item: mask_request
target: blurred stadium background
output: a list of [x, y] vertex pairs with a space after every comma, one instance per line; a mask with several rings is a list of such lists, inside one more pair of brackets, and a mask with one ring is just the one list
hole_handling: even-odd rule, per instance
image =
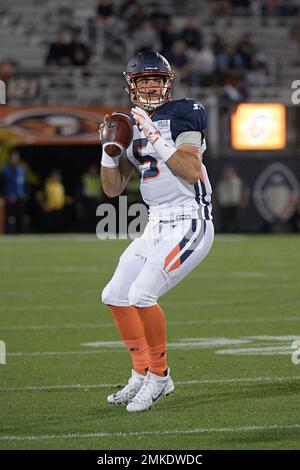
[[[299, 192], [300, 162], [300, 1], [294, 0], [105, 0], [0, 0], [0, 80], [6, 84], [6, 104], [0, 104], [0, 234], [22, 233], [26, 236], [0, 236], [0, 449], [299, 449], [299, 282], [300, 249], [299, 242], [300, 216]], [[203, 102], [208, 112], [206, 163], [214, 191], [214, 220], [217, 231], [234, 235], [217, 234], [211, 254], [178, 287], [160, 300], [167, 316], [169, 348], [168, 355], [177, 391], [167, 400], [159, 402], [151, 412], [132, 417], [121, 407], [110, 407], [105, 396], [127, 381], [131, 364], [106, 307], [99, 296], [129, 240], [98, 240], [95, 235], [97, 205], [107, 201], [99, 183], [100, 149], [97, 131], [107, 111], [131, 109], [121, 75], [132, 52], [150, 46], [162, 52], [175, 68], [174, 98], [191, 97]], [[137, 178], [127, 187], [128, 205], [140, 200]], [[18, 194], [6, 187], [18, 177]], [[0, 101], [4, 102], [3, 85], [0, 81]], [[49, 232], [65, 232], [53, 237]]]
[[[214, 212], [216, 229], [220, 232], [298, 232], [300, 228], [299, 186], [300, 112], [297, 88], [300, 78], [300, 0], [166, 0], [162, 2], [150, 0], [71, 0], [14, 0], [2, 0], [0, 7], [0, 80], [6, 84], [6, 105], [0, 105], [0, 168], [1, 174], [0, 233], [65, 232], [94, 232], [97, 221], [94, 210], [100, 202], [106, 200], [99, 184], [98, 173], [100, 157], [97, 129], [106, 111], [128, 109], [130, 105], [125, 91], [122, 73], [130, 56], [142, 48], [154, 48], [166, 56], [176, 71], [173, 98], [189, 97], [200, 100], [208, 110], [207, 149], [205, 158], [214, 190]], [[7, 166], [12, 160], [26, 180], [18, 195], [10, 195], [6, 185]], [[140, 199], [137, 180], [133, 180], [127, 190], [129, 204]]]

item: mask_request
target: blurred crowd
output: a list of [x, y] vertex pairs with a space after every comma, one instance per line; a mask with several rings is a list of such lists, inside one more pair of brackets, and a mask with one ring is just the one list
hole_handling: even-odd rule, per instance
[[[270, 68], [268, 59], [258, 44], [254, 34], [246, 31], [234, 41], [223, 39], [231, 35], [223, 35], [207, 38], [201, 22], [201, 8], [194, 17], [185, 17], [181, 28], [175, 27], [172, 17], [162, 5], [149, 10], [149, 5], [141, 0], [125, 0], [120, 4], [116, 5], [113, 0], [99, 0], [93, 15], [87, 19], [85, 29], [72, 22], [73, 16], [64, 11], [60, 17], [59, 28], [53, 41], [47, 46], [44, 62], [46, 66], [70, 66], [83, 67], [84, 71], [88, 65], [98, 64], [100, 56], [111, 61], [122, 60], [138, 50], [151, 48], [163, 54], [170, 62], [176, 73], [177, 83], [191, 87], [210, 87], [212, 92], [225, 102], [234, 103], [247, 100], [252, 86], [264, 86], [268, 84], [270, 76]], [[230, 18], [236, 14], [256, 15], [265, 18], [273, 16], [300, 16], [300, 0], [207, 0], [208, 19], [213, 23], [217, 17], [228, 18], [226, 27], [230, 28]], [[8, 82], [12, 79], [19, 66], [9, 59], [0, 57], [0, 80]], [[295, 52], [294, 57], [300, 56], [300, 18], [290, 29], [291, 46]], [[68, 20], [64, 20], [64, 14]]]
[[[137, 0], [126, 0], [117, 7], [112, 0], [99, 0], [94, 16], [88, 19], [87, 33], [84, 42], [79, 31], [59, 31], [55, 41], [50, 45], [45, 64], [69, 65], [85, 65], [92, 63], [96, 45], [102, 44], [103, 57], [113, 58], [116, 53], [116, 60], [124, 57], [124, 44], [130, 42], [133, 52], [145, 49], [154, 49], [166, 56], [175, 70], [178, 82], [189, 87], [210, 87], [216, 95], [228, 102], [246, 101], [249, 96], [249, 87], [267, 85], [269, 74], [268, 60], [251, 33], [246, 32], [234, 42], [227, 42], [223, 36], [216, 36], [208, 42], [201, 26], [201, 9], [194, 17], [187, 17], [182, 28], [178, 30], [174, 28], [171, 15], [158, 8], [150, 13], [145, 3]], [[208, 0], [207, 7], [211, 14], [211, 21], [220, 16], [230, 16], [241, 11], [264, 17], [275, 15], [284, 16], [292, 16], [300, 12], [300, 0]], [[292, 29], [290, 38], [300, 47], [300, 40], [297, 27]]]
[[235, 14], [235, 11], [241, 9], [245, 9], [248, 13], [260, 16], [292, 16], [298, 14], [300, 10], [300, 4], [299, 0], [209, 0], [212, 9], [213, 15], [225, 15], [229, 16]]
[[[126, 62], [125, 53], [150, 48], [159, 51], [168, 59], [175, 71], [176, 81], [187, 87], [204, 87], [217, 96], [221, 105], [235, 104], [241, 101], [247, 101], [250, 95], [251, 86], [267, 86], [270, 72], [268, 60], [255, 39], [255, 34], [246, 31], [234, 41], [223, 39], [231, 35], [217, 35], [207, 38], [201, 22], [201, 10], [197, 11], [196, 15], [184, 18], [180, 28], [174, 26], [171, 15], [162, 8], [150, 11], [142, 0], [125, 0], [117, 7], [113, 0], [99, 0], [93, 16], [87, 19], [86, 28], [81, 29], [60, 17], [60, 27], [53, 42], [46, 46], [44, 64], [46, 68], [74, 66], [84, 71], [97, 62], [96, 57], [100, 46], [103, 58]], [[5, 233], [20, 233], [28, 231], [49, 232], [72, 231], [94, 231], [96, 224], [96, 208], [105, 198], [100, 186], [98, 166], [92, 165], [88, 166], [75, 184], [70, 194], [66, 187], [62, 171], [52, 168], [40, 183], [32, 184], [27, 170], [17, 152], [12, 152], [7, 163], [0, 170], [0, 202], [5, 200]], [[218, 17], [226, 19], [225, 27], [230, 28], [231, 17], [235, 15], [254, 15], [266, 20], [271, 17], [278, 17], [279, 23], [284, 16], [299, 16], [290, 30], [291, 45], [296, 52], [295, 57], [300, 57], [300, 0], [207, 0], [211, 23]], [[249, 200], [249, 190], [233, 167], [226, 167], [216, 186], [214, 200], [219, 212], [220, 230], [224, 232], [237, 232], [241, 229], [240, 216]], [[7, 83], [18, 73], [18, 64], [8, 58], [0, 58], [0, 79]], [[133, 179], [128, 188], [129, 203], [139, 199], [138, 180]], [[300, 206], [292, 229], [300, 231]], [[124, 49], [129, 43], [130, 49]]]
[[[170, 15], [158, 11], [152, 14], [147, 13], [143, 4], [133, 0], [126, 0], [117, 11], [110, 0], [100, 0], [94, 17], [89, 19], [87, 39], [85, 43], [78, 31], [72, 31], [72, 40], [68, 39], [70, 32], [64, 31], [59, 31], [55, 41], [50, 44], [46, 60], [46, 65], [86, 65], [93, 60], [93, 52], [96, 44], [103, 42], [104, 52], [111, 58], [116, 50], [122, 50], [121, 46], [129, 40], [133, 47], [133, 52], [145, 49], [153, 49], [163, 54], [168, 59], [175, 71], [178, 82], [191, 87], [212, 87], [217, 95], [231, 102], [245, 101], [248, 97], [248, 87], [254, 84], [260, 86], [267, 84], [268, 78], [268, 71], [267, 58], [258, 47], [250, 33], [246, 33], [233, 43], [229, 43], [219, 36], [214, 37], [213, 43], [209, 45], [197, 17], [188, 17], [180, 30], [175, 30]], [[230, 3], [232, 8], [248, 2], [223, 2], [218, 0], [218, 2], [210, 2], [212, 10], [221, 13], [226, 3]]]
[[[117, 207], [118, 199], [107, 199], [102, 190], [99, 175], [99, 167], [95, 164], [89, 164], [83, 173], [67, 187], [62, 169], [52, 169], [42, 178], [33, 179], [33, 172], [25, 161], [20, 159], [19, 151], [14, 150], [0, 172], [0, 231], [8, 234], [80, 232], [94, 233], [99, 219], [96, 215], [97, 208], [100, 204], [109, 202]], [[251, 230], [247, 220], [252, 190], [245, 178], [239, 175], [234, 164], [225, 164], [222, 171], [214, 184], [213, 201], [214, 213], [217, 231], [223, 233], [238, 233]], [[286, 220], [284, 211], [270, 223], [262, 220], [260, 227], [255, 227], [262, 232], [275, 232], [287, 231], [300, 232], [300, 206], [299, 200], [294, 212]], [[138, 202], [142, 202], [139, 190], [139, 178], [137, 173], [130, 181], [124, 193], [127, 197], [128, 205]]]
[[64, 183], [61, 169], [51, 169], [47, 176], [41, 179], [32, 177], [32, 171], [24, 161], [20, 160], [20, 154], [16, 151], [12, 151], [7, 162], [0, 171], [0, 201], [4, 201], [5, 212], [4, 219], [4, 233], [9, 234], [18, 234], [31, 232], [48, 233], [57, 233], [73, 231], [88, 232], [94, 232], [96, 225], [96, 210], [103, 197], [99, 175], [99, 169], [94, 163], [88, 166], [74, 186], [69, 195]]
[[83, 66], [88, 64], [91, 54], [89, 46], [83, 42], [80, 30], [74, 30], [70, 41], [68, 38], [68, 36], [65, 31], [59, 31], [57, 34], [56, 40], [50, 44], [47, 56], [46, 57], [46, 65], [68, 65]]

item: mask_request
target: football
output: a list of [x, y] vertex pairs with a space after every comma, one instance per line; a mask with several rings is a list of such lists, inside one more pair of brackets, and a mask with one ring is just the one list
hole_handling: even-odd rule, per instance
[[101, 142], [105, 147], [105, 151], [108, 155], [112, 157], [116, 157], [120, 155], [123, 150], [128, 148], [132, 141], [133, 137], [133, 127], [131, 123], [130, 117], [124, 113], [115, 112], [109, 117], [104, 126], [101, 135]]

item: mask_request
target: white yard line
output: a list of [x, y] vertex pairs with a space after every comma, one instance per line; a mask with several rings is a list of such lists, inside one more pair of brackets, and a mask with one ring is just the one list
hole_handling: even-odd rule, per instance
[[9, 357], [33, 357], [50, 356], [48, 357], [55, 356], [69, 356], [74, 355], [97, 354], [108, 353], [119, 352], [117, 353], [123, 352], [127, 352], [127, 349], [123, 346], [107, 349], [108, 350], [102, 349], [85, 350], [79, 351], [46, 351], [40, 352], [36, 351], [32, 352], [21, 352], [7, 353], [6, 356]]
[[[300, 322], [300, 315], [295, 316], [280, 318], [259, 318], [255, 319], [251, 318], [239, 319], [230, 319], [204, 320], [188, 320], [184, 321], [168, 320], [168, 325], [191, 325], [212, 324], [251, 323], [275, 323], [296, 322]], [[0, 331], [11, 331], [42, 330], [79, 329], [109, 328], [115, 328], [115, 326], [112, 322], [108, 323], [101, 322], [103, 323], [69, 324], [57, 324], [49, 325], [45, 324], [35, 325], [14, 325], [0, 326]], [[48, 306], [49, 310], [51, 308]], [[52, 310], [54, 307], [51, 307]]]
[[[73, 273], [75, 272], [87, 274], [86, 273], [98, 274], [105, 271], [103, 267], [91, 267], [69, 266], [57, 266], [47, 267], [47, 273], [51, 273], [51, 278], [53, 277], [53, 273], [68, 273], [70, 272]], [[0, 267], [0, 273], [9, 274], [22, 273], [26, 272], [39, 273], [39, 272], [44, 273], [45, 268], [43, 266], [39, 267], [25, 267], [16, 266], [14, 267], [10, 267], [8, 268], [4, 267]], [[45, 284], [49, 281], [48, 280], [44, 280]]]
[[6, 435], [0, 436], [0, 441], [30, 441], [53, 440], [97, 438], [131, 437], [138, 436], [158, 436], [179, 435], [198, 434], [221, 433], [238, 433], [254, 431], [288, 430], [300, 430], [300, 424], [296, 423], [296, 424], [283, 425], [279, 424], [274, 424], [262, 426], [263, 425], [249, 425], [233, 427], [213, 428], [176, 429], [161, 431], [148, 431], [126, 432], [121, 432], [75, 433], [41, 435]]
[[184, 325], [201, 324], [217, 324], [246, 323], [256, 323], [273, 322], [278, 323], [276, 322], [281, 322], [300, 321], [300, 315], [295, 316], [280, 318], [259, 318], [255, 319], [251, 318], [228, 319], [206, 320], [199, 320], [177, 321], [171, 321], [173, 320], [168, 321], [168, 324], [180, 324]]
[[[93, 309], [101, 307], [103, 308], [105, 307], [99, 300], [99, 303], [82, 304], [46, 305], [38, 305], [30, 306], [32, 305], [12, 306], [1, 306], [0, 311], [12, 312], [10, 310], [17, 311], [25, 311], [56, 310], [69, 310], [71, 309], [77, 311], [82, 308], [88, 308]], [[267, 305], [265, 304], [273, 305], [275, 302], [267, 302], [253, 300], [249, 301], [235, 301], [213, 300], [206, 301], [190, 301], [189, 306], [197, 307], [214, 306], [224, 306], [228, 305], [231, 306], [238, 305], [245, 306], [262, 304]], [[4, 295], [10, 296], [15, 298], [24, 297], [32, 297], [32, 292], [26, 292], [6, 291]], [[166, 307], [175, 307], [183, 304], [186, 308], [186, 302], [182, 301], [178, 301], [176, 302], [167, 302], [163, 305]], [[300, 300], [293, 302], [283, 302], [288, 304], [293, 303], [300, 303]], [[284, 304], [281, 302], [276, 302], [278, 304]], [[42, 292], [48, 292], [46, 289]], [[42, 291], [39, 289], [39, 294]]]
[[75, 329], [85, 329], [106, 328], [110, 328], [114, 327], [114, 323], [88, 323], [84, 324], [66, 324], [58, 325], [60, 324], [46, 325], [35, 325], [3, 326], [0, 327], [0, 331], [23, 331], [30, 330], [28, 331], [35, 330], [52, 330]]
[[[5, 311], [9, 313], [13, 311], [52, 311], [71, 310], [78, 311], [78, 309], [82, 309], [86, 308], [91, 309], [103, 309], [107, 307], [103, 305], [99, 301], [99, 303], [82, 304], [78, 304], [50, 305], [49, 304], [43, 305], [33, 305], [11, 306], [1, 306], [0, 311]], [[16, 291], [11, 291], [12, 296], [16, 297]], [[28, 297], [32, 296], [32, 292], [29, 293], [25, 295], [29, 296]]]
[[[85, 344], [89, 347], [94, 347], [90, 350], [66, 351], [44, 351], [22, 352], [14, 352], [5, 354], [8, 357], [56, 357], [78, 355], [116, 353], [123, 353], [128, 352], [122, 342], [114, 341], [109, 342], [102, 342], [104, 347], [105, 346], [110, 349], [101, 349], [99, 343], [95, 344]], [[292, 354], [292, 350], [291, 346], [274, 345], [271, 347], [263, 345], [258, 345], [252, 348], [228, 349], [216, 350], [215, 354], [247, 354], [254, 355], [266, 353], [268, 355], [278, 354], [283, 355]], [[175, 351], [180, 350], [203, 349], [215, 348], [220, 346], [209, 345], [195, 342], [174, 342], [168, 344], [168, 348]]]
[[[231, 383], [237, 383], [268, 382], [272, 381], [281, 382], [293, 380], [300, 380], [300, 375], [296, 376], [269, 376], [247, 377], [242, 378], [242, 377], [222, 379], [207, 379], [187, 381], [176, 381], [176, 385], [188, 386], [191, 385], [203, 385]], [[36, 386], [14, 387], [0, 387], [0, 392], [24, 392], [28, 391], [37, 392], [74, 389], [86, 390], [89, 389], [111, 388], [120, 386], [120, 381], [119, 383], [109, 384], [92, 384], [84, 385], [86, 384], [52, 385]]]
[[65, 234], [51, 235], [45, 234], [33, 235], [18, 235], [17, 236], [5, 235], [1, 236], [0, 240], [0, 244], [4, 244], [8, 242], [10, 244], [21, 242], [26, 242], [47, 241], [69, 241], [67, 240], [74, 241], [99, 241], [96, 236], [96, 234], [90, 234], [92, 235], [84, 234]]
[[[238, 338], [216, 337], [195, 337], [181, 338], [168, 343], [169, 350], [208, 349], [215, 349], [215, 354], [274, 355], [287, 355], [293, 353], [291, 342], [299, 339], [300, 335], [257, 335], [253, 336], [246, 336]], [[91, 354], [95, 354], [109, 353], [109, 351], [122, 352], [126, 352], [123, 342], [119, 340], [96, 340], [80, 343], [80, 347], [94, 348], [89, 350], [57, 351], [25, 351], [7, 352], [7, 356], [12, 357], [52, 357]], [[224, 346], [230, 346], [232, 347], [224, 349]], [[242, 347], [236, 347], [232, 348], [234, 346], [244, 346]]]
[[[175, 349], [179, 348], [183, 349], [190, 348], [208, 348], [216, 346], [233, 345], [238, 345], [251, 343], [251, 339], [235, 339], [218, 337], [216, 338], [197, 338], [179, 339], [178, 341], [168, 342], [168, 348]], [[102, 347], [123, 347], [123, 341], [94, 341], [92, 342], [86, 342], [80, 343], [80, 346], [89, 347], [93, 347], [97, 348]]]
[[278, 345], [280, 346], [268, 346], [258, 347], [260, 346], [246, 348], [226, 349], [219, 350], [215, 351], [216, 354], [221, 355], [242, 355], [253, 356], [262, 355], [266, 356], [283, 355], [291, 355], [293, 351], [290, 345], [282, 345], [284, 346]]

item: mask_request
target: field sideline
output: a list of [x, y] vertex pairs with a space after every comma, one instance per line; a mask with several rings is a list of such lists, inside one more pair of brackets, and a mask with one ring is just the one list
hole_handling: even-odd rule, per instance
[[120, 255], [129, 242], [123, 240], [99, 241], [93, 236], [48, 236], [0, 237], [0, 339], [6, 343], [6, 364], [0, 364], [0, 449], [300, 449], [300, 365], [292, 363], [292, 357], [298, 357], [291, 344], [300, 337], [300, 237], [296, 235], [268, 236], [217, 236], [210, 254], [193, 273], [160, 301], [167, 317], [169, 349], [168, 356], [175, 387], [174, 394], [161, 400], [152, 411], [129, 415], [124, 407], [106, 404], [106, 396], [128, 380], [131, 367], [129, 357], [119, 338], [108, 310], [100, 301], [101, 290], [109, 279]]

